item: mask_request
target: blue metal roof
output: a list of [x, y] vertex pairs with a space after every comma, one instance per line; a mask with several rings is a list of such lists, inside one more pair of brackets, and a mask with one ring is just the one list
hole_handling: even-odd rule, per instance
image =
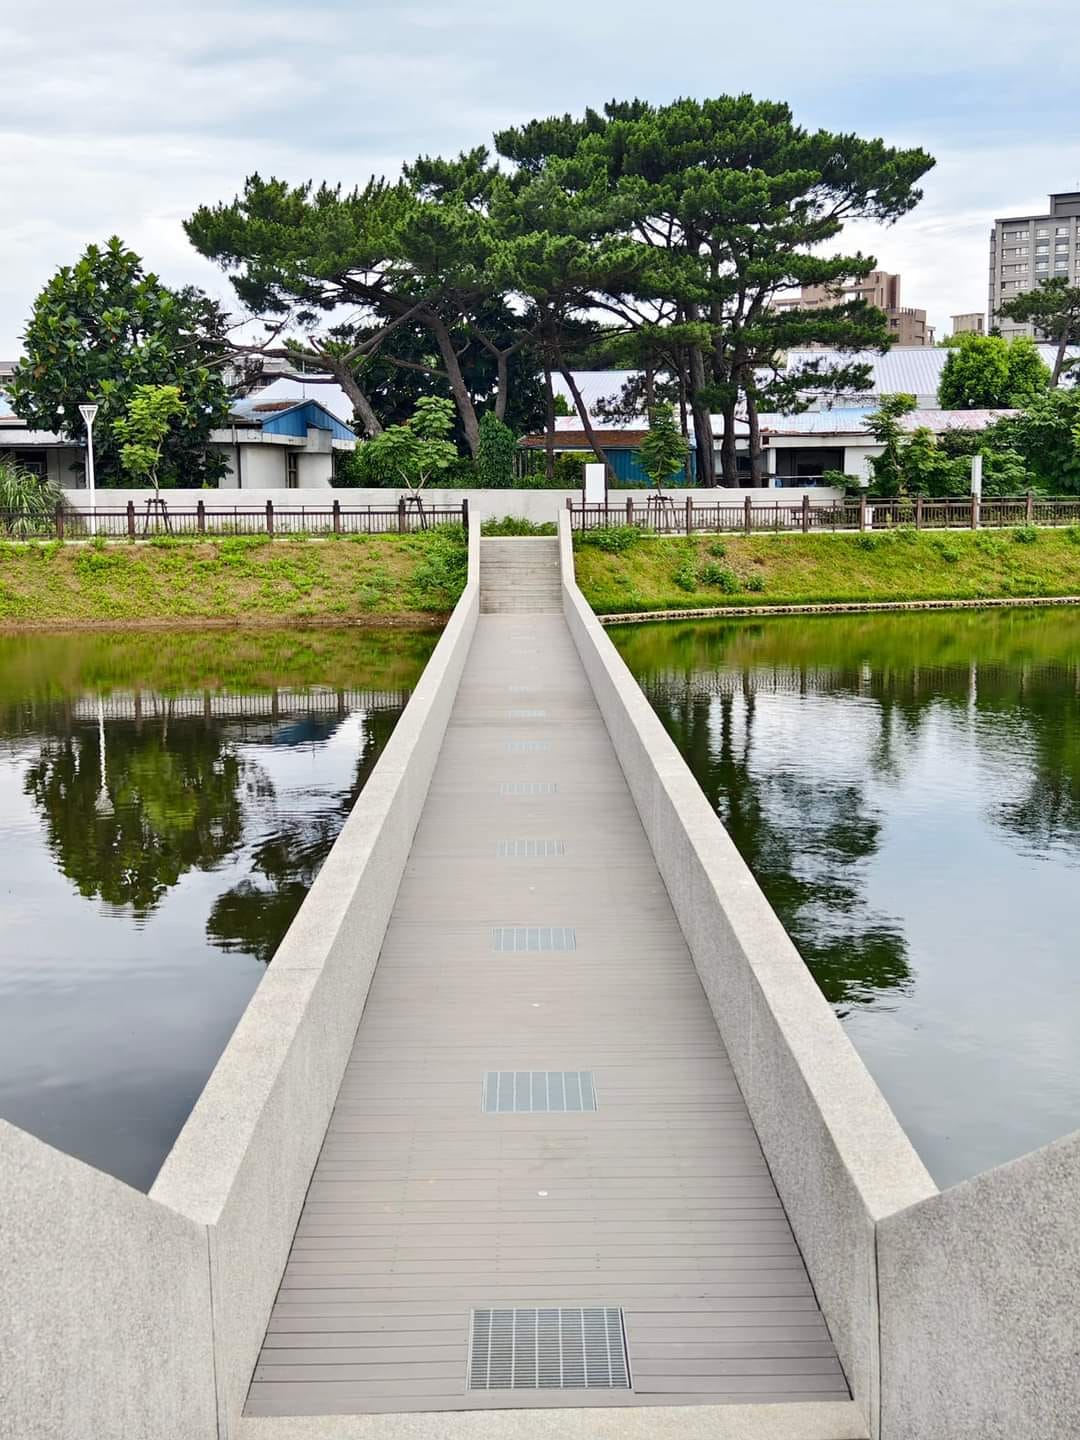
[[256, 423], [266, 433], [305, 439], [308, 428], [328, 430], [336, 440], [354, 441], [358, 438], [356, 433], [316, 400], [301, 400], [294, 404], [267, 403], [257, 395], [234, 401], [231, 407], [231, 414], [248, 423]]

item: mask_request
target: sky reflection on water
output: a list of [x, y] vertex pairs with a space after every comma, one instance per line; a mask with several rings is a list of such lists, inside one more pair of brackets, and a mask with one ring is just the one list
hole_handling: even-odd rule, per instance
[[1080, 611], [1057, 610], [696, 622], [625, 627], [612, 634], [932, 1173], [947, 1185], [1080, 1127], [1080, 972], [1075, 921], [1080, 875]]

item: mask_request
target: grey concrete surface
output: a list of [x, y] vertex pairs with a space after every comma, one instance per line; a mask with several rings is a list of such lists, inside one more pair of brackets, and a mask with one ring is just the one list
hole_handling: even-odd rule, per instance
[[237, 1432], [237, 1440], [867, 1440], [867, 1432], [857, 1406], [850, 1402], [820, 1401], [792, 1404], [664, 1407], [636, 1409], [476, 1411], [456, 1413], [301, 1417], [243, 1418]]
[[0, 1438], [12, 1440], [213, 1440], [217, 1434], [207, 1235], [203, 1226], [177, 1215], [120, 1182], [0, 1120]]
[[959, 1185], [881, 1222], [878, 1228], [878, 1259], [882, 1322], [882, 1433], [886, 1440], [1070, 1440], [1080, 1434], [1080, 1130], [1059, 1141]]
[[718, 1025], [848, 1379], [873, 1434], [878, 1434], [880, 1367], [874, 1226], [882, 1218], [938, 1191], [681, 756], [575, 585], [569, 523], [560, 519], [560, 544], [566, 617]]
[[468, 587], [361, 795], [152, 1188], [152, 1198], [210, 1226], [217, 1381], [224, 1436], [239, 1415], [301, 1207], [340, 1083], [475, 627], [478, 607], [478, 536], [473, 529]]

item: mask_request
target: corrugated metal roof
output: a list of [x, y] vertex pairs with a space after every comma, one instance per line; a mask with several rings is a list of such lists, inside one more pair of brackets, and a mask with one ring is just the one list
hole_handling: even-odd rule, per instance
[[[762, 432], [775, 436], [868, 434], [867, 418], [874, 410], [873, 406], [804, 412], [798, 415], [764, 414], [759, 417]], [[982, 430], [998, 419], [1019, 413], [1011, 409], [987, 409], [951, 410], [936, 408], [920, 408], [902, 417], [900, 423], [907, 432], [925, 427], [939, 434], [948, 429]]]
[[[315, 377], [296, 378], [290, 377], [280, 377], [246, 399], [252, 403], [261, 405], [280, 401], [296, 404], [306, 401], [314, 401], [347, 426], [353, 425], [354, 407], [342, 388], [334, 382], [322, 381]], [[233, 408], [237, 408], [242, 402], [238, 401]]]
[[[871, 390], [857, 393], [868, 398], [886, 394], [909, 393], [918, 396], [936, 396], [942, 371], [950, 353], [950, 348], [907, 346], [897, 346], [882, 355], [875, 351], [845, 352], [828, 349], [801, 349], [788, 351], [786, 370], [789, 374], [815, 362], [823, 367], [833, 365], [868, 364], [871, 368], [872, 383]], [[1049, 367], [1053, 366], [1056, 350], [1054, 346], [1042, 344], [1037, 347], [1043, 360]], [[838, 400], [839, 408], [847, 408], [843, 403], [846, 397], [840, 396]], [[1080, 348], [1069, 353], [1080, 355]]]
[[[587, 409], [592, 415], [597, 401], [618, 396], [624, 383], [640, 373], [632, 370], [591, 370], [572, 372], [574, 380], [580, 390]], [[555, 394], [560, 395], [574, 408], [574, 400], [569, 387], [561, 375], [552, 374], [552, 388]]]
[[260, 426], [266, 433], [291, 435], [302, 439], [309, 426], [330, 430], [336, 439], [353, 440], [357, 438], [354, 431], [317, 400], [311, 398], [295, 400], [265, 400], [265, 391], [257, 395], [234, 401], [230, 410], [230, 419], [248, 426]]

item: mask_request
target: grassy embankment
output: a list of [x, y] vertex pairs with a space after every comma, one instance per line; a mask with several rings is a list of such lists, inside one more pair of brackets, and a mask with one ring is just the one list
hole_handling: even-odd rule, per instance
[[1080, 526], [1057, 531], [1030, 527], [992, 532], [919, 532], [903, 529], [874, 534], [653, 537], [622, 529], [580, 536], [575, 544], [577, 577], [583, 593], [599, 614], [714, 607], [924, 600], [968, 600], [1080, 595]]
[[333, 623], [420, 621], [449, 613], [464, 586], [467, 565], [464, 535], [458, 526], [418, 534], [277, 540], [241, 536], [210, 540], [158, 538], [145, 544], [0, 543], [0, 627], [209, 622], [248, 623], [314, 622]]

